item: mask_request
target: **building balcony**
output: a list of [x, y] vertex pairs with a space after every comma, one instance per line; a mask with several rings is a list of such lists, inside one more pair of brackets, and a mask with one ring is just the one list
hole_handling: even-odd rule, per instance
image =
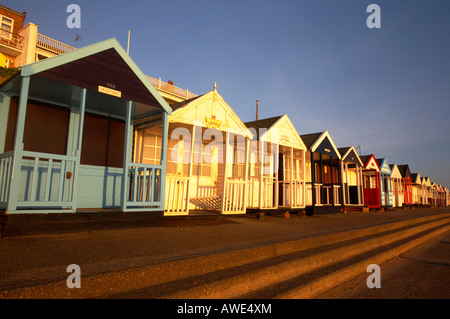
[[188, 91], [188, 89], [184, 90], [175, 86], [169, 80], [169, 83], [163, 82], [160, 78], [158, 79], [148, 76], [147, 77], [151, 83], [166, 100], [171, 104], [179, 102], [193, 98], [199, 96]]
[[0, 29], [0, 52], [13, 57], [16, 57], [23, 52], [23, 45], [24, 37], [21, 36], [5, 30]]
[[[77, 49], [75, 48], [63, 43], [46, 36], [38, 33], [37, 36], [37, 41], [36, 46], [39, 51], [40, 54], [44, 53], [44, 54], [43, 55], [48, 57], [65, 53], [75, 50]], [[47, 54], [43, 52], [45, 51]]]

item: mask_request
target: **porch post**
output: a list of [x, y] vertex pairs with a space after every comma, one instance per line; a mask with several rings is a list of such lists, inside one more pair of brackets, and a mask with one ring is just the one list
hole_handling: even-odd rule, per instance
[[302, 172], [301, 179], [303, 184], [302, 185], [303, 200], [302, 201], [302, 207], [306, 207], [307, 200], [306, 197], [307, 193], [306, 188], [307, 188], [306, 183], [306, 152], [304, 149], [302, 152]]
[[222, 215], [227, 207], [228, 209], [228, 205], [226, 201], [227, 193], [227, 178], [228, 171], [227, 167], [229, 162], [229, 152], [228, 147], [230, 138], [229, 134], [230, 135], [228, 131], [226, 131], [225, 146], [224, 151], [225, 156], [224, 169], [223, 183], [222, 188], [223, 186], [222, 195], [221, 209], [221, 213]]
[[280, 196], [279, 189], [280, 189], [279, 185], [280, 185], [279, 181], [280, 155], [280, 146], [277, 142], [276, 147], [276, 151], [274, 157], [275, 169], [276, 167], [275, 174], [276, 179], [275, 184], [275, 195], [273, 200], [275, 201], [272, 206], [274, 208], [278, 209], [279, 205], [279, 194]]
[[77, 194], [79, 174], [80, 163], [81, 155], [82, 143], [84, 123], [84, 119], [86, 100], [86, 93], [87, 91], [84, 87], [81, 92], [80, 107], [78, 130], [78, 134], [76, 144], [76, 151], [75, 155], [76, 157], [75, 172], [73, 177], [74, 179], [74, 183], [72, 191], [73, 210], [76, 211], [77, 199]]
[[264, 142], [260, 140], [260, 144], [259, 148], [260, 154], [259, 153], [260, 169], [260, 174], [259, 193], [259, 209], [262, 209], [263, 185], [264, 181], [263, 166], [264, 146]]
[[162, 126], [162, 141], [161, 148], [162, 146], [161, 155], [161, 166], [160, 187], [161, 189], [160, 194], [161, 210], [164, 211], [165, 207], [165, 194], [166, 182], [165, 184], [166, 176], [167, 153], [168, 139], [168, 116], [167, 112], [163, 111]]
[[[185, 211], [186, 209], [186, 214], [189, 214], [190, 191], [189, 189], [190, 187], [190, 183], [192, 175], [193, 169], [194, 158], [195, 142], [196, 128], [196, 124], [194, 123], [192, 127], [191, 139], [190, 144], [190, 158], [188, 172], [187, 190], [186, 199], [186, 204]], [[183, 153], [184, 151], [184, 143], [183, 145]], [[201, 127], [200, 125], [200, 129], [201, 131]]]
[[293, 173], [294, 167], [294, 156], [293, 147], [291, 147], [290, 150], [290, 190], [290, 208], [293, 208], [294, 206], [294, 185], [293, 181], [294, 177]]
[[249, 154], [250, 142], [248, 137], [245, 137], [245, 155], [244, 178], [243, 195], [243, 207], [244, 212], [246, 212], [247, 202], [247, 186], [248, 174], [249, 158]]
[[343, 205], [347, 204], [346, 187], [344, 180], [347, 182], [347, 186], [349, 182], [348, 179], [348, 166], [346, 170], [344, 170], [344, 163], [341, 159], [340, 163], [341, 171], [341, 184], [340, 182], [342, 189], [342, 203]]
[[15, 211], [17, 208], [17, 199], [19, 188], [20, 176], [20, 172], [22, 163], [23, 143], [23, 139], [25, 123], [27, 105], [30, 82], [30, 76], [25, 76], [27, 77], [22, 77], [20, 94], [19, 101], [15, 135], [13, 160], [12, 173], [10, 181], [10, 186], [9, 197], [7, 207], [7, 211]]
[[361, 168], [357, 165], [356, 164], [356, 169], [357, 177], [356, 175], [357, 186], [358, 204], [360, 205], [362, 204], [361, 195]]
[[[132, 101], [127, 101], [127, 111], [125, 129], [124, 145], [123, 164], [123, 176], [121, 193], [122, 197], [121, 206], [121, 211], [124, 212], [126, 211], [126, 205], [128, 193], [129, 186], [130, 182], [128, 178], [128, 173], [129, 165], [131, 161], [131, 148], [130, 137], [132, 133], [131, 113], [132, 109]], [[131, 130], [129, 129], [131, 125]], [[163, 138], [164, 141], [164, 135]]]
[[315, 185], [316, 181], [315, 166], [315, 162], [313, 156], [313, 152], [312, 152], [308, 150], [309, 154], [310, 154], [311, 170], [311, 179], [312, 193], [311, 203], [314, 211], [314, 208], [316, 204], [316, 194]]

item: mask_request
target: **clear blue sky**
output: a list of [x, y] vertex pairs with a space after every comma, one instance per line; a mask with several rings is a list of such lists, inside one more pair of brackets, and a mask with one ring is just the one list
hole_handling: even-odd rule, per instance
[[[328, 130], [337, 147], [361, 145], [362, 153], [387, 158], [389, 163], [409, 164], [411, 171], [430, 177], [432, 181], [450, 187], [450, 0], [388, 0], [349, 0], [267, 1], [263, 0], [117, 1], [58, 1], [4, 0], [0, 3], [19, 11], [27, 11], [27, 22], [38, 24], [40, 33], [74, 46], [76, 34], [81, 35], [80, 47], [114, 37], [126, 48], [128, 32], [131, 28], [130, 55], [145, 74], [167, 81], [172, 80], [175, 85], [197, 94], [207, 93], [216, 81], [219, 92], [245, 123], [255, 118], [255, 100], [260, 100], [259, 118], [288, 114], [300, 134]], [[81, 6], [81, 29], [68, 29], [66, 8], [71, 2]], [[366, 7], [373, 2], [381, 7], [381, 29], [368, 29]]]

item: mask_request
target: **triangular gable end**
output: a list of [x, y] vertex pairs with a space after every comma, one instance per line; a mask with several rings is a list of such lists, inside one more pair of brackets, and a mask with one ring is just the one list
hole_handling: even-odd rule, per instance
[[260, 140], [269, 142], [273, 141], [277, 144], [298, 149], [305, 150], [307, 149], [301, 138], [287, 115], [286, 114], [282, 116], [270, 127], [260, 136]]
[[381, 173], [382, 172], [388, 174], [392, 174], [392, 172], [386, 159], [387, 158], [382, 158], [384, 159], [379, 159], [380, 163], [379, 165]]
[[403, 178], [409, 178], [407, 177], [411, 178], [412, 177], [411, 174], [408, 163], [403, 165], [398, 165], [399, 169], [400, 172]]
[[378, 171], [376, 172], [380, 172], [380, 168], [374, 156], [372, 155], [371, 154], [364, 165], [366, 169], [372, 169]]
[[357, 163], [362, 167], [364, 166], [354, 147], [352, 146], [347, 149], [347, 151], [343, 154], [341, 154], [341, 158], [343, 162], [351, 162], [356, 164]]
[[401, 179], [402, 177], [402, 176], [399, 170], [397, 165], [396, 164], [392, 164], [394, 165], [391, 165], [391, 174], [392, 178], [397, 178]]
[[216, 128], [220, 130], [234, 133], [246, 136], [246, 137], [253, 138], [253, 134], [251, 132], [217, 91], [216, 89], [215, 89], [199, 97], [194, 99], [189, 103], [184, 104], [182, 107], [175, 109], [169, 119], [169, 121], [194, 125], [201, 122], [201, 126], [208, 128]]
[[142, 72], [133, 61], [126, 53], [116, 39], [113, 38], [53, 57], [23, 66], [21, 70], [21, 76], [26, 77], [35, 75], [52, 80], [88, 89], [94, 91], [113, 95], [128, 100], [150, 106], [160, 108], [169, 114], [173, 111], [168, 104], [160, 95]]
[[341, 156], [337, 148], [331, 138], [328, 132], [329, 131], [324, 131], [319, 137], [312, 145], [309, 149], [313, 152], [316, 152], [335, 157], [341, 159]]

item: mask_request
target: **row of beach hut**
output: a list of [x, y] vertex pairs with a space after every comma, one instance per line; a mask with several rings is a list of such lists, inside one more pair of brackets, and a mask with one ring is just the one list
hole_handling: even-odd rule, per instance
[[417, 173], [412, 173], [408, 165], [390, 163], [386, 157], [372, 154], [359, 156], [354, 146], [337, 147], [328, 131], [324, 130], [313, 134], [300, 134], [286, 114], [244, 123], [218, 92], [216, 84], [211, 91], [202, 95], [187, 94], [185, 99], [175, 102], [163, 97], [164, 90], [149, 81], [114, 38], [55, 57], [23, 66], [19, 72], [0, 86], [0, 207], [6, 214], [93, 211], [108, 210], [159, 212], [169, 216], [209, 212], [224, 214], [244, 214], [250, 212], [292, 211], [313, 214], [324, 211], [378, 210], [412, 206], [448, 206], [450, 197], [448, 189]]

